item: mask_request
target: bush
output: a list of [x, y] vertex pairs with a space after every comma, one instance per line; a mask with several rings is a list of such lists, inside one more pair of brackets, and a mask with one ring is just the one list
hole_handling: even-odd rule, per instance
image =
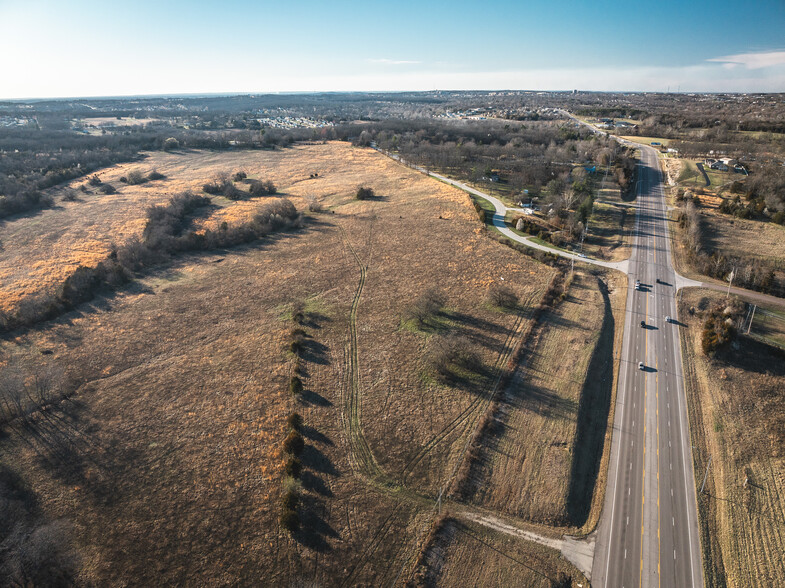
[[169, 137], [164, 141], [163, 145], [163, 149], [166, 151], [179, 148], [179, 141], [173, 137]]
[[249, 194], [254, 197], [270, 195], [275, 195], [277, 192], [277, 188], [272, 181], [268, 180], [264, 181], [256, 180], [250, 180]]
[[407, 310], [404, 316], [405, 322], [414, 322], [418, 328], [422, 328], [426, 326], [432, 318], [439, 314], [446, 303], [446, 297], [438, 288], [431, 288], [420, 296], [415, 301]]
[[295, 412], [290, 414], [287, 420], [287, 424], [290, 430], [299, 431], [303, 424], [303, 420], [302, 416], [298, 413]]
[[287, 454], [292, 455], [299, 456], [304, 449], [305, 444], [302, 435], [297, 431], [290, 431], [290, 432], [284, 441], [283, 448]]
[[130, 185], [138, 185], [143, 183], [147, 180], [140, 170], [136, 169], [128, 172], [127, 176], [125, 176], [126, 182]]
[[372, 198], [375, 196], [373, 188], [366, 186], [358, 186], [355, 197], [358, 200], [364, 200]]
[[99, 191], [106, 195], [116, 194], [117, 190], [111, 184], [105, 183], [99, 187]]
[[102, 183], [101, 179], [96, 175], [94, 175], [89, 178], [88, 183], [92, 186], [97, 187], [95, 186], [100, 186]]
[[785, 224], [785, 211], [777, 211], [779, 212], [774, 213], [771, 218], [772, 222], [782, 225]]
[[234, 182], [239, 182], [247, 178], [247, 173], [243, 171], [239, 171], [234, 174], [233, 179]]
[[518, 297], [512, 289], [505, 285], [493, 283], [489, 288], [488, 293], [488, 302], [494, 307], [508, 310], [517, 307], [519, 301]]
[[147, 179], [153, 181], [163, 179], [165, 178], [165, 175], [161, 173], [156, 170], [153, 170], [148, 174]]
[[310, 212], [323, 212], [323, 205], [314, 197], [308, 198], [308, 203], [307, 207]]
[[297, 531], [300, 525], [299, 517], [296, 511], [288, 509], [282, 509], [279, 520], [282, 527], [291, 533], [293, 533]]
[[432, 337], [429, 341], [429, 348], [427, 352], [427, 361], [436, 376], [444, 380], [448, 379], [456, 375], [456, 370], [463, 370], [473, 372], [479, 371], [483, 365], [478, 354], [470, 348], [468, 341], [455, 335], [450, 335], [445, 337]]
[[290, 457], [287, 461], [285, 467], [285, 471], [287, 475], [295, 479], [299, 479], [302, 471], [302, 463], [299, 458], [294, 457]]
[[303, 389], [303, 385], [301, 379], [296, 376], [292, 376], [290, 380], [289, 386], [289, 390], [290, 394], [295, 395], [302, 393]]

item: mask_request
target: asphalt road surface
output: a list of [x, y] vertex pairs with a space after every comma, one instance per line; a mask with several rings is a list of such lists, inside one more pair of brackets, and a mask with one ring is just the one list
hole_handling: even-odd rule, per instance
[[[609, 474], [603, 513], [599, 527], [592, 571], [592, 585], [612, 587], [703, 587], [693, 466], [676, 315], [676, 275], [672, 265], [661, 174], [655, 150], [643, 145], [639, 172], [637, 221], [629, 269], [629, 285]], [[635, 280], [641, 280], [641, 290], [634, 289]]]

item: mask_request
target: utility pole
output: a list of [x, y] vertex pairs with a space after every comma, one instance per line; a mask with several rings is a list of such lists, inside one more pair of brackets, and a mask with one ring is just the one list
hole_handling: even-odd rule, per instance
[[706, 470], [703, 481], [701, 487], [700, 492], [702, 495], [706, 481], [709, 468], [710, 465], [712, 460], [712, 459], [711, 455], [708, 464]]
[[750, 332], [751, 326], [754, 319], [754, 315], [756, 310], [756, 305], [753, 306], [752, 315], [750, 319], [747, 331], [747, 334], [751, 333]]

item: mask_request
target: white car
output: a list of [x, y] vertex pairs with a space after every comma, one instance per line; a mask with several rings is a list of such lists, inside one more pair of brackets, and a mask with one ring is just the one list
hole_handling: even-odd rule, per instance
[[638, 367], [640, 370], [644, 370], [644, 366], [643, 362], [639, 362]]
[[640, 284], [641, 286], [640, 280], [636, 280], [635, 283], [635, 290], [640, 290]]
[[669, 316], [667, 316], [665, 317], [666, 323], [671, 323], [672, 321], [671, 317]]

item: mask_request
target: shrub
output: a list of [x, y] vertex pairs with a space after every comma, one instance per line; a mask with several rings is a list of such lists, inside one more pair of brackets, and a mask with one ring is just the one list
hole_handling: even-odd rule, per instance
[[300, 459], [292, 456], [287, 461], [285, 467], [285, 471], [287, 475], [295, 479], [299, 479], [302, 471], [302, 463]]
[[300, 523], [299, 517], [296, 511], [288, 509], [282, 509], [279, 520], [282, 527], [291, 533], [293, 533], [297, 531], [299, 527]]
[[163, 149], [166, 151], [179, 148], [179, 141], [173, 137], [169, 137], [164, 141], [163, 145]]
[[101, 179], [96, 175], [94, 175], [89, 178], [88, 183], [92, 186], [97, 187], [95, 186], [100, 186], [102, 183]]
[[156, 170], [153, 170], [148, 174], [147, 179], [152, 181], [157, 180], [164, 179], [165, 175], [161, 173]]
[[307, 207], [310, 212], [322, 212], [324, 206], [314, 197], [308, 198], [308, 203]]
[[239, 171], [235, 173], [233, 177], [233, 181], [238, 182], [239, 182], [247, 178], [247, 173], [243, 171]]
[[418, 329], [426, 326], [431, 319], [442, 311], [442, 309], [446, 303], [446, 299], [443, 293], [437, 288], [431, 288], [420, 296], [415, 301], [407, 310], [403, 320], [414, 322]]
[[117, 191], [112, 184], [104, 183], [99, 187], [99, 191], [107, 195], [115, 194]]
[[488, 301], [493, 307], [504, 309], [513, 309], [517, 306], [519, 301], [518, 297], [512, 289], [506, 285], [493, 283], [489, 288], [488, 293]]
[[355, 197], [358, 200], [364, 200], [369, 199], [374, 197], [374, 192], [373, 188], [366, 186], [358, 186]]
[[302, 416], [298, 413], [295, 412], [290, 414], [287, 420], [287, 424], [290, 430], [299, 431], [303, 424], [303, 420]]
[[76, 201], [77, 199], [77, 195], [75, 191], [71, 190], [67, 190], [63, 197], [63, 200], [70, 202]]
[[785, 224], [785, 211], [777, 211], [779, 212], [774, 213], [771, 218], [772, 222], [782, 225]]
[[302, 435], [297, 431], [290, 431], [283, 443], [283, 449], [287, 454], [292, 455], [299, 456], [304, 449], [305, 444]]
[[303, 385], [301, 379], [297, 376], [292, 376], [290, 380], [289, 387], [290, 394], [295, 395], [302, 393], [303, 389]]
[[143, 183], [147, 180], [140, 170], [136, 169], [128, 172], [126, 178], [126, 182], [130, 185], [138, 185]]
[[297, 490], [294, 488], [288, 488], [283, 491], [281, 498], [281, 505], [283, 509], [290, 510], [294, 510], [298, 507], [299, 503], [299, 496]]
[[236, 187], [232, 182], [226, 182], [223, 187], [221, 194], [229, 200], [240, 200], [243, 196], [243, 192]]
[[256, 180], [250, 180], [249, 195], [256, 197], [268, 195], [275, 195], [277, 192], [277, 188], [272, 181], [268, 180], [264, 181]]
[[443, 337], [434, 337], [430, 339], [427, 354], [427, 361], [436, 376], [444, 380], [454, 376], [456, 370], [478, 371], [482, 365], [480, 358], [470, 347], [468, 341], [455, 335], [450, 335]]

